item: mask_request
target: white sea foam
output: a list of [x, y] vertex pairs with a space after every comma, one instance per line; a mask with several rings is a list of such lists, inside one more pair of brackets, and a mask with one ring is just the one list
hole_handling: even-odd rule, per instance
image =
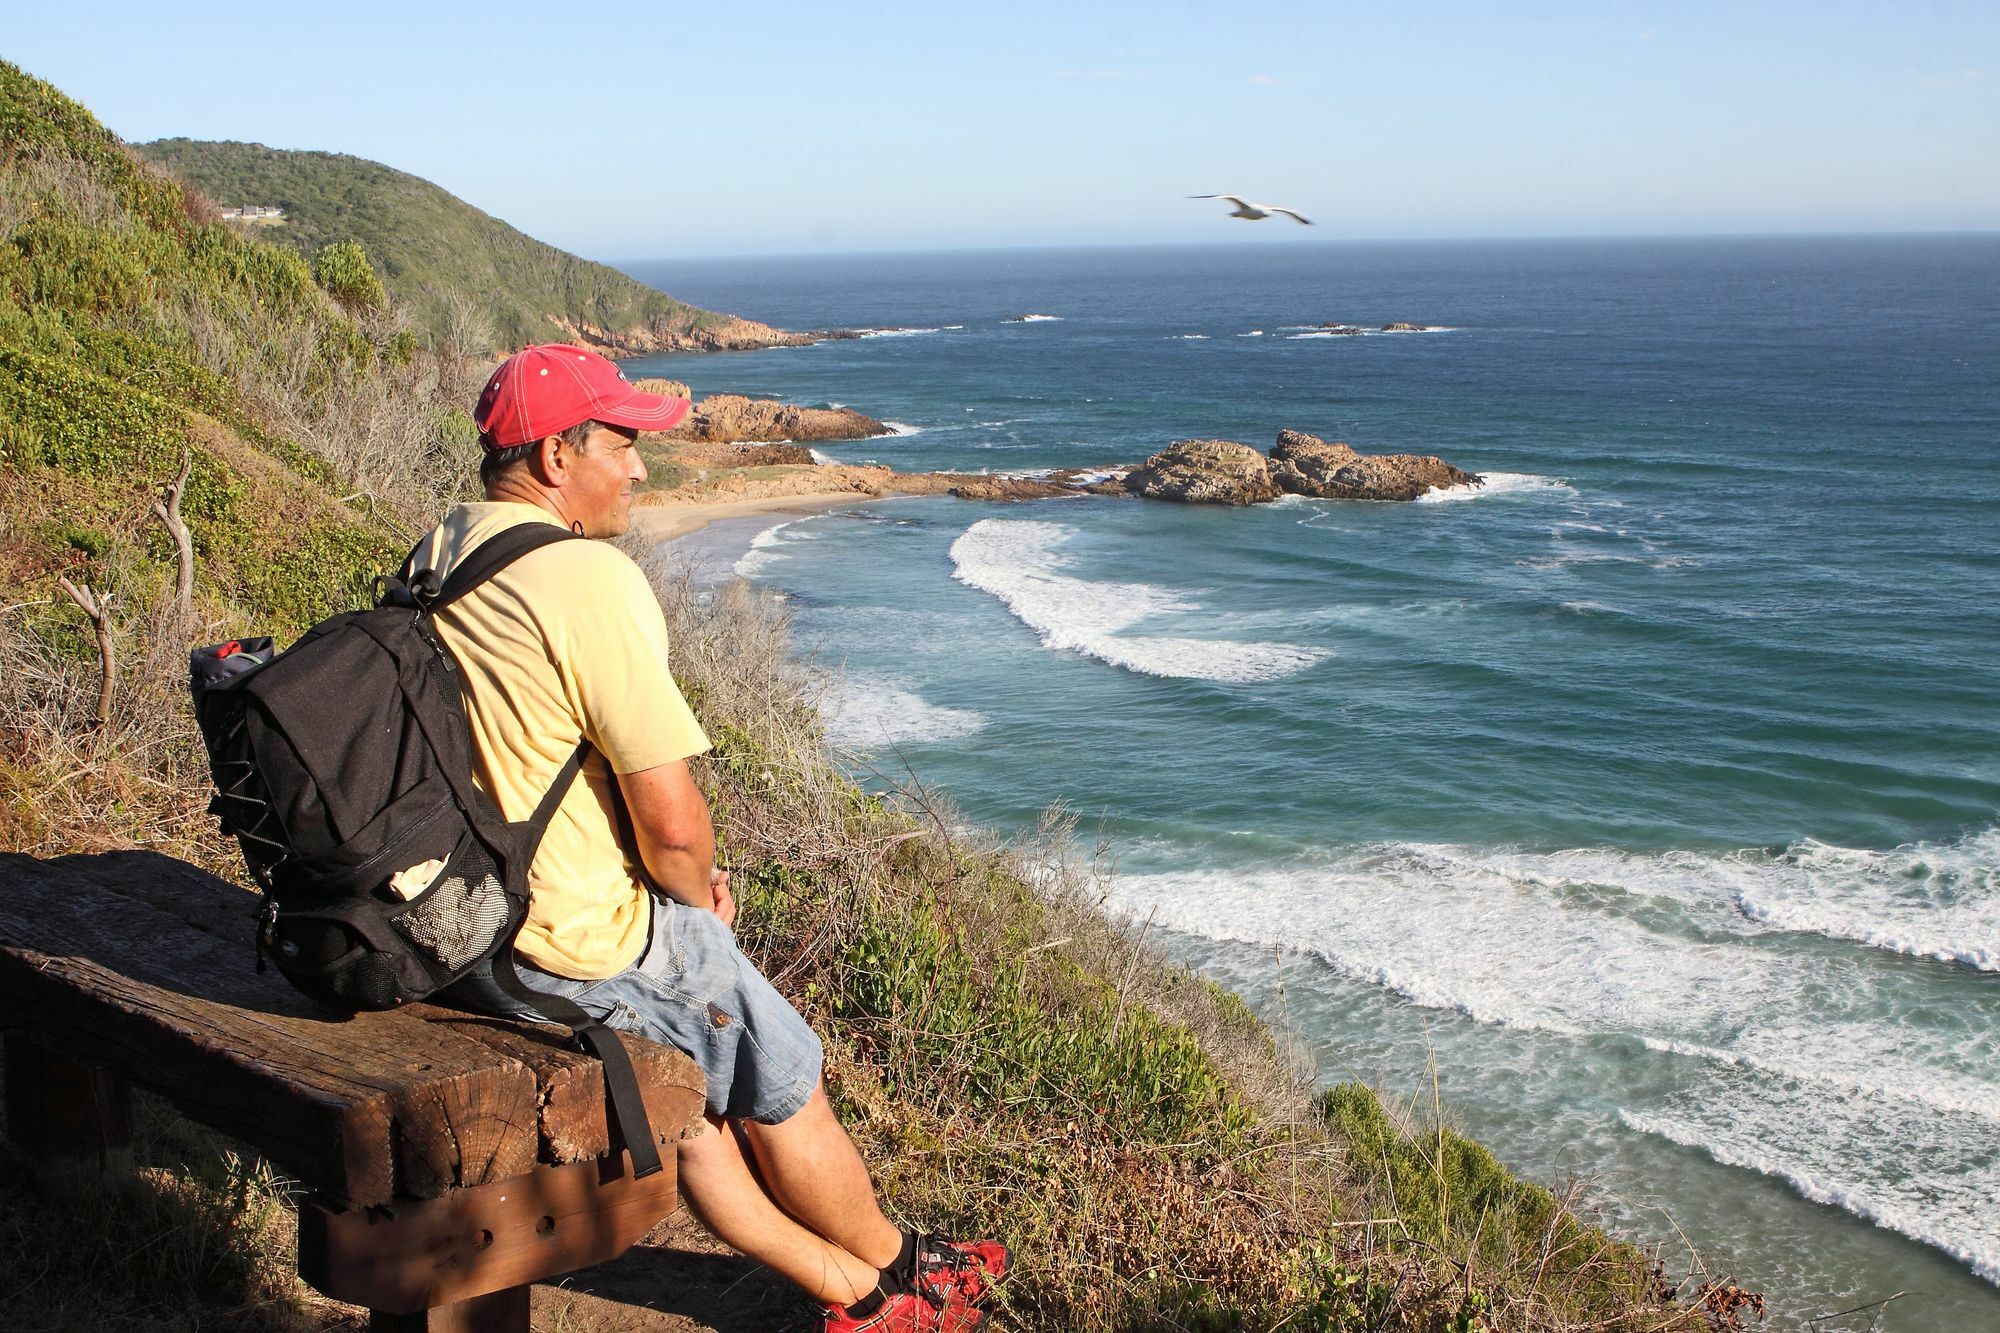
[[1029, 323], [1042, 322], [1056, 322], [1062, 320], [1061, 316], [1039, 313], [1032, 313], [1016, 317], [1005, 322]]
[[885, 420], [882, 424], [889, 428], [890, 434], [894, 436], [912, 436], [923, 432], [924, 427], [889, 420]]
[[[1119, 876], [1112, 884], [1112, 906], [1164, 929], [1315, 957], [1339, 975], [1484, 1024], [1588, 1042], [1602, 1055], [1633, 1041], [1675, 1067], [1618, 1078], [1628, 1127], [1702, 1150], [1720, 1163], [1782, 1179], [1803, 1196], [1849, 1211], [1959, 1258], [1986, 1280], [2000, 1282], [2000, 1076], [2000, 995], [1987, 988], [1960, 989], [1950, 1013], [1936, 1012], [1934, 987], [1912, 968], [1879, 966], [1855, 942], [1879, 931], [1834, 932], [1835, 942], [1807, 946], [1741, 909], [1745, 897], [1833, 904], [1877, 914], [1991, 906], [2000, 869], [2000, 828], [1952, 841], [1867, 854], [1806, 841], [1784, 851], [1636, 853], [1591, 847], [1549, 852], [1394, 842], [1226, 872], [1184, 869]], [[1977, 917], [1950, 917], [1947, 932], [1985, 930]], [[1314, 986], [1315, 970], [1290, 971], [1293, 986]], [[1147, 855], [1159, 863], [1183, 858], [1167, 847]]]
[[779, 549], [786, 541], [785, 531], [803, 520], [794, 518], [775, 523], [756, 534], [751, 540], [749, 547], [733, 566], [733, 572], [740, 577], [753, 578], [766, 570], [782, 556]]
[[936, 333], [942, 330], [938, 327], [892, 327], [890, 328], [877, 328], [861, 331], [859, 336], [864, 339], [908, 337]]
[[1949, 1254], [1988, 1282], [2000, 1284], [2000, 1212], [1991, 1202], [2000, 1195], [2000, 1168], [1990, 1160], [1946, 1175], [1935, 1169], [1920, 1172], [1907, 1169], [1908, 1161], [1932, 1160], [1939, 1151], [1962, 1158], [1962, 1145], [1925, 1143], [1936, 1135], [1922, 1133], [1916, 1142], [1876, 1125], [1864, 1126], [1863, 1144], [1873, 1137], [1897, 1147], [1872, 1159], [1856, 1153], [1854, 1140], [1844, 1133], [1787, 1133], [1801, 1123], [1825, 1123], [1825, 1104], [1786, 1106], [1784, 1098], [1775, 1109], [1768, 1100], [1730, 1107], [1734, 1124], [1717, 1116], [1698, 1120], [1689, 1115], [1661, 1115], [1620, 1109], [1620, 1118], [1628, 1127], [1703, 1152], [1717, 1162], [1782, 1180], [1806, 1199], [1842, 1210]]
[[954, 542], [950, 550], [957, 580], [996, 596], [1051, 649], [1074, 652], [1146, 675], [1239, 682], [1269, 681], [1294, 674], [1324, 657], [1322, 651], [1287, 644], [1124, 634], [1151, 616], [1199, 610], [1199, 604], [1153, 585], [1094, 582], [1062, 572], [1072, 563], [1060, 548], [1077, 534], [1075, 529], [1048, 522], [987, 519], [974, 524]]
[[814, 464], [821, 465], [829, 465], [836, 464], [838, 460], [827, 454], [815, 448], [809, 448], [809, 454]]
[[1891, 952], [1959, 964], [1987, 972], [2000, 972], [2000, 828], [1992, 828], [1950, 844], [1918, 843], [1883, 852], [1845, 848], [1810, 840], [1794, 845], [1780, 858], [1760, 868], [1736, 895], [1737, 906], [1747, 917], [1780, 930], [1808, 932], [1862, 943]]
[[1175, 340], [1209, 340], [1209, 335], [1195, 333], [1197, 334], [1185, 334], [1175, 336]]
[[953, 324], [951, 325], [942, 326], [945, 330], [954, 331], [963, 330], [966, 326], [962, 324]]
[[1562, 479], [1543, 475], [1502, 472], [1481, 473], [1482, 483], [1470, 483], [1432, 489], [1416, 498], [1418, 503], [1438, 503], [1556, 491], [1575, 494], [1574, 490]]
[[1722, 1065], [1742, 1065], [1808, 1083], [1892, 1097], [1932, 1111], [1981, 1116], [2000, 1135], [2000, 1033], [1920, 1035], [1895, 1018], [1903, 994], [1895, 975], [1843, 969], [1842, 1011], [1875, 1017], [1847, 1019], [1824, 1008], [1827, 961], [1774, 943], [1775, 932], [1741, 915], [1736, 899], [1784, 861], [1761, 852], [1640, 854], [1601, 849], [1535, 852], [1399, 843], [1230, 873], [1228, 913], [1215, 912], [1216, 873], [1196, 870], [1122, 876], [1112, 887], [1116, 906], [1191, 935], [1310, 952], [1341, 973], [1429, 1007], [1456, 1011], [1485, 1024], [1570, 1035], [1619, 1034]]
[[826, 707], [828, 740], [850, 752], [865, 753], [882, 748], [953, 740], [972, 734], [984, 727], [988, 719], [978, 711], [943, 707], [929, 703], [906, 681], [868, 673], [847, 673], [839, 681]]
[[1258, 329], [1240, 333], [1234, 336], [1241, 337], [1261, 337], [1266, 335], [1264, 330]]

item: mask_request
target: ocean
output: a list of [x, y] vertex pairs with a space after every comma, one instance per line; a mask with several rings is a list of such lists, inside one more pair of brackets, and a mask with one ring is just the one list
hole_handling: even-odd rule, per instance
[[[832, 735], [877, 786], [917, 775], [979, 823], [1021, 832], [1060, 802], [1116, 854], [1112, 904], [1297, 1037], [1328, 1081], [1353, 1077], [1428, 1101], [1430, 1062], [1452, 1119], [1532, 1179], [1585, 1179], [1608, 1224], [1686, 1264], [1682, 1232], [1713, 1270], [1771, 1295], [1774, 1329], [1895, 1295], [1878, 1328], [1956, 1332], [2000, 1328], [2000, 236], [1274, 244], [658, 262], [629, 269], [680, 298], [793, 328], [877, 327], [877, 335], [799, 349], [627, 363], [711, 391], [848, 405], [897, 424], [897, 435], [820, 449], [840, 461], [1003, 472], [1136, 463], [1178, 437], [1221, 437], [1266, 447], [1288, 426], [1375, 452], [1437, 453], [1488, 482], [1403, 505], [1289, 500], [1239, 511], [1094, 497], [998, 506], [933, 496], [762, 521], [727, 553], [737, 572], [790, 596], [800, 645], [831, 677]], [[1327, 323], [1435, 325], [1430, 332], [1326, 336]]]

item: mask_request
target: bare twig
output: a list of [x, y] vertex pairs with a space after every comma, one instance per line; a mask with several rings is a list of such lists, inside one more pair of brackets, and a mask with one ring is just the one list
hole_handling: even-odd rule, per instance
[[57, 583], [91, 621], [95, 630], [100, 658], [100, 689], [94, 725], [101, 730], [109, 726], [112, 700], [117, 678], [116, 650], [109, 618], [110, 592], [95, 593], [86, 585], [80, 588], [64, 576], [58, 576]]
[[184, 455], [183, 464], [175, 480], [163, 488], [161, 496], [151, 505], [151, 513], [163, 523], [175, 545], [177, 560], [177, 579], [173, 607], [177, 620], [183, 623], [191, 618], [194, 575], [194, 553], [190, 534], [181, 516], [181, 503], [192, 469], [193, 459], [191, 451]]

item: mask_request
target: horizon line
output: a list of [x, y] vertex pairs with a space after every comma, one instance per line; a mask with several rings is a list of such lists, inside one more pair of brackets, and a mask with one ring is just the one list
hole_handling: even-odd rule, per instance
[[[1620, 232], [1567, 232], [1407, 236], [1309, 237], [1286, 241], [1247, 241], [1252, 245], [1301, 247], [1516, 243], [1768, 240], [1859, 240], [2000, 238], [2000, 226], [1985, 228], [1950, 227], [1888, 230]], [[1148, 241], [1076, 241], [954, 246], [950, 245], [806, 250], [720, 251], [671, 255], [630, 255], [608, 258], [570, 252], [614, 268], [637, 264], [724, 260], [832, 259], [892, 255], [984, 254], [1051, 251], [1222, 248], [1246, 243], [1237, 241], [1176, 239]]]

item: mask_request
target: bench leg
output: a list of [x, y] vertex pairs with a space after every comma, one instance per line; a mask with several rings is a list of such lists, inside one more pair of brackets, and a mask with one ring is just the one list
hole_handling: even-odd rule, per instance
[[111, 1172], [127, 1172], [132, 1168], [130, 1094], [124, 1083], [86, 1064], [49, 1051], [17, 1032], [5, 1035], [5, 1100], [8, 1136], [35, 1176], [56, 1187], [76, 1184]]
[[524, 1312], [526, 1285], [616, 1258], [674, 1210], [677, 1200], [674, 1157], [668, 1156], [665, 1170], [641, 1181], [633, 1177], [628, 1156], [538, 1169], [524, 1176], [451, 1191], [433, 1200], [400, 1202], [392, 1209], [343, 1209], [310, 1199], [300, 1201], [297, 1248], [299, 1276], [322, 1294], [378, 1312], [377, 1321], [396, 1314], [419, 1322], [374, 1327], [419, 1330], [525, 1329], [526, 1325], [438, 1323], [442, 1311], [472, 1308], [487, 1297], [518, 1299]]
[[370, 1333], [530, 1333], [530, 1288], [524, 1284], [413, 1314], [371, 1312]]

